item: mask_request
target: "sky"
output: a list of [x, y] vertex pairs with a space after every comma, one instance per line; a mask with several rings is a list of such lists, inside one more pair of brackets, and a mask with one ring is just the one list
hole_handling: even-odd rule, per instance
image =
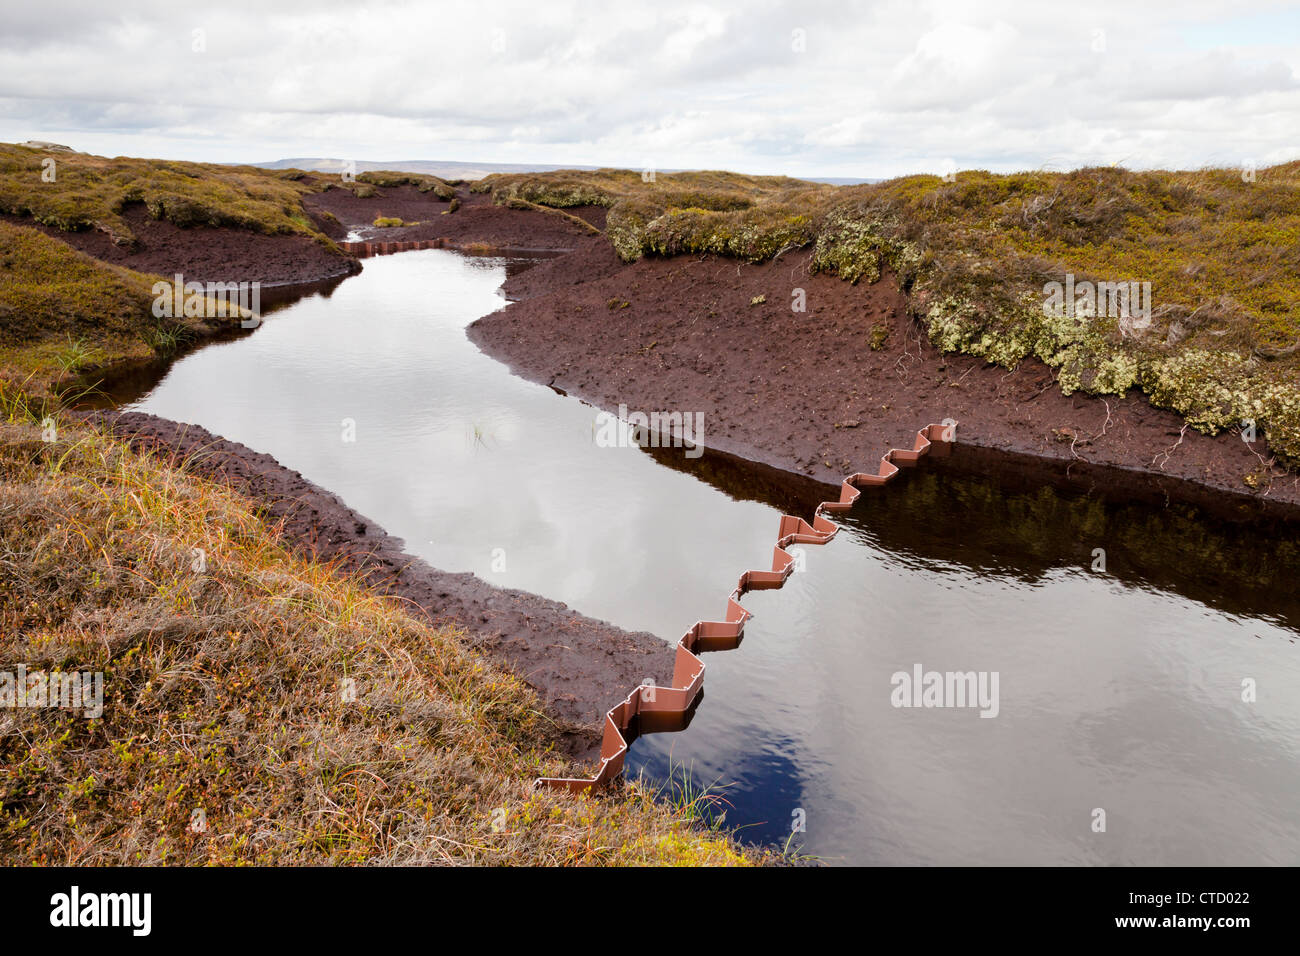
[[1117, 164], [1131, 168], [1265, 165], [1300, 158], [1300, 3], [1124, 2], [790, 2], [624, 3], [617, 0], [439, 3], [272, 0], [212, 3], [57, 0], [43, 3], [0, 0], [0, 141], [50, 140], [92, 153], [228, 162], [259, 162], [292, 157], [604, 165], [643, 169], [709, 168], [802, 176], [871, 178], [972, 168], [1006, 171]]

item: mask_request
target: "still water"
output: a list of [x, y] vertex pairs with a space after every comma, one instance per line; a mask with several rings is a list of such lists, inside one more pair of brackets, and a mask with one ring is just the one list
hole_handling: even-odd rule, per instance
[[[866, 491], [830, 546], [805, 548], [804, 567], [781, 590], [751, 593], [744, 603], [754, 614], [738, 651], [709, 655], [704, 701], [685, 733], [642, 737], [631, 748], [630, 773], [717, 785], [726, 819], [750, 839], [787, 844], [828, 862], [875, 864], [1294, 864], [1300, 861], [1300, 598], [1300, 554], [1293, 539], [1220, 527], [1189, 512], [1110, 504], [1042, 488], [1009, 489], [960, 468], [960, 447], [947, 466], [925, 463], [886, 488]], [[367, 260], [363, 274], [275, 312], [254, 333], [192, 352], [129, 398], [133, 408], [192, 423], [273, 455], [381, 524], [433, 565], [561, 600], [585, 614], [674, 641], [696, 618], [717, 618], [741, 570], [766, 565], [782, 511], [805, 513], [833, 490], [708, 452], [695, 461], [679, 450], [604, 446], [596, 409], [513, 375], [466, 340], [468, 323], [507, 304], [498, 289], [515, 262], [430, 250]], [[918, 670], [974, 674], [997, 692], [995, 707], [900, 707], [900, 678]]]

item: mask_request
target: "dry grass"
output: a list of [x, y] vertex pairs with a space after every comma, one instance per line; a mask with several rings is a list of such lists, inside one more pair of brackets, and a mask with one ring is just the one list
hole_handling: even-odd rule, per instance
[[738, 864], [754, 861], [723, 835], [698, 829], [690, 807], [672, 807], [636, 785], [597, 799], [530, 791], [532, 778], [569, 769], [550, 748], [552, 729], [528, 688], [468, 650], [455, 628], [435, 629], [330, 568], [293, 556], [240, 496], [152, 459], [84, 426], [59, 423], [56, 441], [43, 441], [38, 422], [47, 412], [0, 383], [0, 670], [99, 671], [104, 675], [104, 712], [99, 720], [61, 709], [0, 709], [0, 862], [8, 864], [306, 864], [465, 863], [493, 864]]
[[[1117, 168], [999, 175], [973, 170], [948, 179], [917, 175], [877, 184], [837, 188], [790, 180], [719, 173], [660, 174], [650, 183], [634, 172], [608, 170], [489, 176], [474, 186], [503, 203], [521, 199], [556, 208], [587, 204], [609, 207], [607, 233], [622, 259], [630, 261], [645, 255], [717, 253], [760, 262], [793, 248], [812, 247], [812, 270], [832, 273], [852, 282], [877, 280], [885, 270], [896, 274], [937, 347], [975, 355], [1009, 367], [1033, 355], [1058, 370], [1062, 390], [1114, 395], [1140, 388], [1156, 404], [1180, 412], [1193, 427], [1212, 433], [1253, 420], [1282, 459], [1300, 466], [1300, 162], [1261, 169], [1250, 183], [1236, 170], [1133, 172]], [[1135, 332], [1111, 315], [1064, 321], [1044, 315], [1044, 284], [1069, 274], [1081, 282], [1150, 282], [1155, 309], [1151, 326]]]

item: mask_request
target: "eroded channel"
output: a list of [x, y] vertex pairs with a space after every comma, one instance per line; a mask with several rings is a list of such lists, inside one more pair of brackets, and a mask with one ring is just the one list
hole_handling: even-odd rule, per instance
[[[1191, 509], [1109, 502], [1028, 483], [1015, 488], [962, 467], [960, 448], [948, 465], [909, 472], [884, 490], [866, 492], [830, 546], [806, 548], [802, 567], [781, 590], [750, 594], [744, 602], [755, 615], [737, 652], [709, 655], [704, 703], [684, 733], [641, 737], [628, 757], [631, 773], [724, 786], [716, 806], [751, 839], [797, 846], [832, 863], [1294, 864], [1300, 857], [1300, 717], [1299, 548], [1290, 534], [1220, 523]], [[513, 262], [430, 250], [368, 260], [363, 274], [272, 313], [256, 332], [192, 352], [152, 379], [140, 375], [118, 396], [139, 410], [198, 425], [276, 457], [381, 524], [434, 566], [564, 601], [582, 613], [674, 641], [696, 619], [718, 616], [741, 570], [767, 565], [780, 513], [802, 514], [828, 495], [828, 487], [709, 452], [694, 460], [679, 450], [605, 446], [596, 409], [511, 374], [466, 340], [465, 326], [506, 303], [498, 290]], [[917, 670], [997, 679], [996, 706], [900, 706], [900, 688]], [[609, 688], [611, 704], [629, 688]]]

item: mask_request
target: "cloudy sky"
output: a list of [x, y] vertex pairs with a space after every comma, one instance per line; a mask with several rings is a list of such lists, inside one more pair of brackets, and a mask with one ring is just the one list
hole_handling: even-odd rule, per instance
[[4, 0], [0, 42], [0, 141], [47, 139], [95, 153], [226, 161], [264, 161], [286, 157], [334, 157], [362, 160], [416, 159], [742, 170], [817, 176], [875, 177], [958, 168], [1017, 169], [1118, 163], [1132, 168], [1267, 164], [1300, 157], [1300, 4], [1199, 2], [880, 2], [582, 2], [578, 0], [442, 3], [269, 0], [224, 3]]

